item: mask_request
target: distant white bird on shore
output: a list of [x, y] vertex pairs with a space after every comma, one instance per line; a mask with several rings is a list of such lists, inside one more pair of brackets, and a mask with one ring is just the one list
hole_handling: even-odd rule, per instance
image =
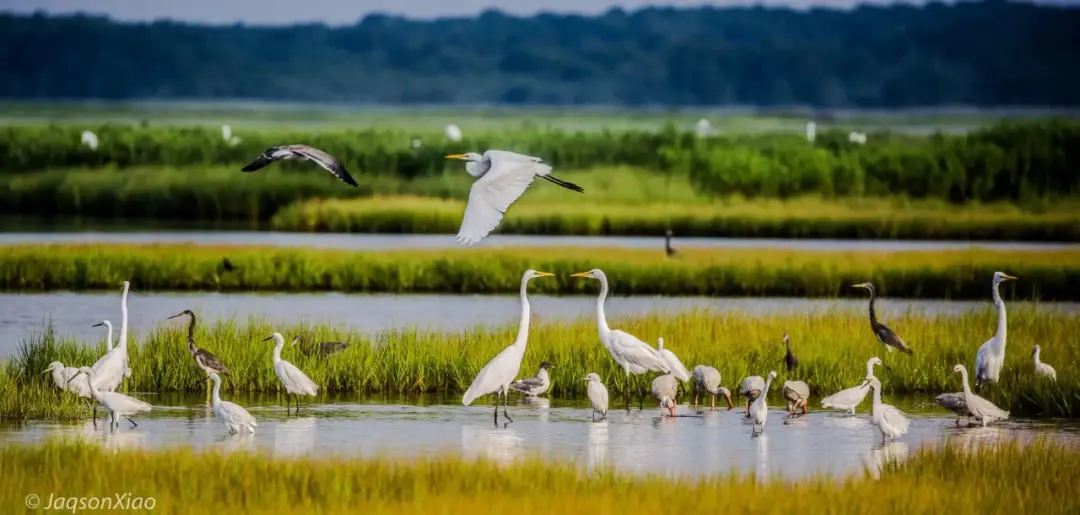
[[1040, 358], [1041, 348], [1039, 345], [1035, 345], [1032, 352], [1032, 356], [1034, 359], [1035, 370], [1038, 375], [1049, 378], [1054, 381], [1056, 381], [1056, 372], [1054, 368], [1048, 364], [1042, 362]]
[[858, 132], [851, 132], [849, 135], [849, 142], [858, 144], [863, 146], [867, 142], [867, 138], [866, 134]]
[[234, 146], [240, 143], [241, 139], [238, 137], [233, 136], [230, 125], [222, 125], [221, 129], [223, 138], [229, 145]]
[[813, 143], [816, 138], [816, 123], [812, 121], [808, 121], [806, 125], [806, 137], [807, 141]]
[[713, 135], [717, 132], [716, 130], [708, 119], [702, 118], [695, 124], [695, 131], [698, 137], [709, 137]]
[[587, 390], [587, 394], [591, 404], [593, 421], [597, 412], [601, 413], [602, 419], [606, 419], [608, 408], [609, 395], [598, 374], [591, 373], [582, 379], [588, 381]]
[[98, 148], [99, 142], [98, 136], [94, 133], [88, 130], [84, 130], [81, 135], [81, 143], [86, 146], [92, 150], [96, 150]]
[[456, 142], [461, 141], [463, 137], [461, 129], [457, 125], [453, 124], [449, 124], [445, 126], [444, 131], [445, 136], [452, 141]]

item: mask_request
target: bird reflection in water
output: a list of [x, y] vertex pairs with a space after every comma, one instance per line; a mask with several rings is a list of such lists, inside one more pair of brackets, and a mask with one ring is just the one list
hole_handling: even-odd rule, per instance
[[462, 455], [471, 458], [485, 458], [500, 464], [507, 464], [522, 456], [524, 439], [514, 430], [507, 427], [494, 429], [485, 427], [462, 426]]

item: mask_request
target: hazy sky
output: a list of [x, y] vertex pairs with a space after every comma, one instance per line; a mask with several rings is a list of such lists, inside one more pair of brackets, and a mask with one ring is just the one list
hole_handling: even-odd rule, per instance
[[[655, 0], [525, 0], [507, 1], [485, 0], [192, 0], [0, 0], [0, 11], [26, 13], [38, 10], [54, 13], [82, 12], [107, 15], [119, 20], [150, 20], [163, 18], [210, 23], [229, 23], [240, 21], [251, 24], [288, 24], [306, 21], [317, 21], [332, 24], [351, 24], [368, 13], [377, 12], [400, 14], [412, 17], [426, 18], [453, 15], [473, 15], [491, 6], [513, 14], [531, 14], [541, 10], [560, 12], [596, 13], [617, 5], [629, 9], [651, 5], [688, 6], [711, 5], [719, 6], [760, 4], [765, 5], [848, 7], [857, 3], [892, 3], [887, 0]], [[1080, 0], [1045, 0], [1040, 3], [1080, 5]]]

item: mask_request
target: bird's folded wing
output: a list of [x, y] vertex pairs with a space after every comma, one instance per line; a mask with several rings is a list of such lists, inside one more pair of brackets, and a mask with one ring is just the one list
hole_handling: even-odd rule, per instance
[[550, 168], [535, 162], [520, 159], [510, 160], [499, 160], [493, 159], [491, 169], [473, 184], [457, 238], [461, 242], [471, 245], [486, 237], [501, 221], [503, 215], [511, 204], [519, 198], [531, 184], [541, 167]]
[[907, 432], [910, 422], [898, 409], [892, 407], [888, 407], [883, 410], [882, 415], [887, 423], [903, 432]]
[[344, 182], [353, 186], [358, 186], [357, 182], [347, 171], [343, 164], [336, 158], [327, 153], [315, 148], [305, 145], [291, 145], [284, 148], [301, 155], [315, 162]]
[[537, 377], [530, 378], [514, 381], [510, 386], [523, 387], [539, 387], [543, 385], [543, 381]]

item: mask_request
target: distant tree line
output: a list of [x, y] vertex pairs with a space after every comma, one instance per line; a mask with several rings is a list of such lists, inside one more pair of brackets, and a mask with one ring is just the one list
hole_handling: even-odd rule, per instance
[[371, 14], [352, 26], [332, 28], [317, 23], [287, 27], [205, 26], [168, 22], [118, 23], [102, 17], [0, 14], [0, 97], [31, 99], [66, 98], [233, 98], [386, 103], [493, 103], [551, 105], [793, 105], [881, 107], [944, 105], [1080, 105], [1080, 70], [1075, 57], [1080, 45], [1080, 9], [991, 0], [981, 2], [931, 3], [921, 6], [858, 7], [852, 10], [748, 8], [647, 9], [631, 12], [615, 9], [598, 16], [542, 14], [521, 19], [490, 10], [476, 17], [423, 21]]

